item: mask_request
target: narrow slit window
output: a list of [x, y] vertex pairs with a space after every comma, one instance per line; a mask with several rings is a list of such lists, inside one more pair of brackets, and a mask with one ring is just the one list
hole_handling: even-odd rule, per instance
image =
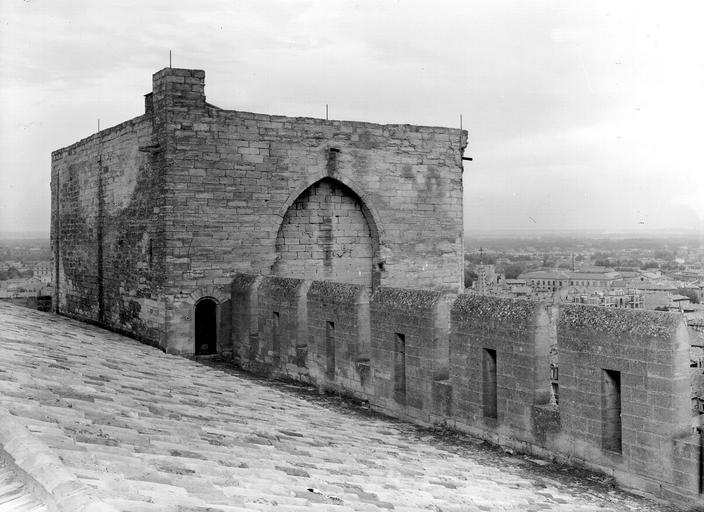
[[497, 357], [496, 350], [490, 349], [484, 349], [482, 360], [482, 381], [483, 409], [484, 417], [496, 419], [498, 415], [497, 376]]
[[406, 404], [406, 343], [405, 334], [399, 333], [395, 333], [394, 348], [394, 397], [397, 402], [402, 404]]
[[559, 385], [556, 381], [551, 383], [551, 388], [552, 398], [554, 402], [555, 405], [559, 405]]
[[622, 452], [622, 432], [621, 409], [621, 374], [619, 371], [607, 370], [602, 370], [602, 445], [604, 450], [620, 453]]
[[280, 336], [279, 332], [280, 326], [280, 317], [279, 312], [274, 311], [272, 314], [272, 350], [275, 355], [278, 355], [280, 351]]
[[552, 401], [555, 405], [559, 405], [559, 382], [558, 384], [559, 377], [559, 373], [558, 366], [554, 364], [550, 364], [550, 369], [551, 391]]
[[327, 320], [326, 325], [325, 339], [326, 351], [326, 374], [329, 379], [334, 379], [335, 377], [336, 364], [335, 341], [335, 323]]

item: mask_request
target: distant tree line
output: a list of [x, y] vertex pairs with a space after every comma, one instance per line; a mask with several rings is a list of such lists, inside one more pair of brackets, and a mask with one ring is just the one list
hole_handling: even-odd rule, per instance
[[11, 266], [6, 270], [0, 270], [0, 281], [4, 281], [9, 279], [22, 278], [33, 277], [34, 272], [31, 269], [24, 272], [20, 272], [16, 267]]

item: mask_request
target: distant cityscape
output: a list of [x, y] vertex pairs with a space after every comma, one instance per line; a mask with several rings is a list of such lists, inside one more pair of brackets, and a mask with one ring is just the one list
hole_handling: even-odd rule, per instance
[[702, 302], [704, 291], [704, 251], [700, 237], [694, 235], [669, 237], [663, 236], [627, 238], [587, 236], [486, 237], [468, 239], [465, 243], [465, 287], [467, 293], [507, 297], [522, 297], [560, 302], [590, 304], [606, 307], [684, 312], [691, 324], [704, 322], [704, 306]]
[[0, 299], [36, 309], [49, 310], [51, 306], [52, 285], [51, 278], [51, 259], [50, 244], [48, 238], [36, 238], [9, 237], [0, 239]]
[[[519, 297], [571, 303], [591, 304], [606, 307], [684, 312], [690, 324], [704, 324], [704, 247], [699, 236], [691, 235], [640, 237], [601, 237], [597, 235], [505, 236], [470, 237], [465, 242], [465, 293], [507, 297]], [[42, 309], [52, 290], [50, 244], [47, 238], [6, 236], [0, 239], [0, 300], [7, 300]]]
[[589, 304], [602, 307], [678, 312], [684, 316], [691, 342], [690, 363], [693, 394], [692, 403], [694, 409], [704, 413], [704, 254], [701, 235], [626, 237], [606, 236], [589, 236], [473, 237], [465, 241], [465, 293], [514, 298], [545, 300], [549, 302]]

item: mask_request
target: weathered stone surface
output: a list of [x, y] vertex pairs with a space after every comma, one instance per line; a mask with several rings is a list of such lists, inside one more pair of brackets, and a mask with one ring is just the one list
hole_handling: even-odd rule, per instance
[[[264, 277], [269, 283], [258, 297], [269, 306], [249, 313], [258, 317], [263, 344], [271, 344], [271, 309], [280, 311], [280, 335], [290, 340], [308, 340], [283, 360], [262, 361], [262, 372], [273, 371], [368, 401], [376, 409], [424, 424], [443, 423], [518, 450], [581, 462], [614, 474], [619, 482], [681, 503], [698, 495], [697, 458], [691, 451], [699, 441], [692, 436], [690, 423], [687, 332], [677, 314], [657, 314], [651, 326], [652, 313], [585, 306], [560, 306], [536, 301], [462, 295], [453, 298], [436, 291], [380, 287], [368, 298], [365, 286], [314, 280], [307, 291], [303, 315], [303, 281]], [[617, 373], [620, 396], [603, 388], [604, 370]], [[606, 434], [621, 438], [621, 451], [603, 442]], [[251, 283], [251, 277], [235, 281]]]
[[[625, 473], [636, 473], [675, 486], [680, 463], [673, 451], [673, 441], [691, 435], [692, 417], [690, 399], [691, 391], [689, 373], [689, 339], [681, 316], [673, 313], [613, 309], [590, 306], [561, 306], [557, 327], [560, 379], [560, 413], [563, 432], [570, 432], [575, 441], [573, 450], [576, 456], [610, 465]], [[609, 408], [616, 408], [619, 416], [609, 415]]]
[[[12, 374], [13, 380], [0, 380], [0, 409], [6, 409], [50, 450], [63, 472], [74, 475], [67, 483], [91, 488], [96, 497], [120, 511], [175, 512], [189, 510], [224, 512], [260, 510], [348, 510], [361, 511], [496, 510], [519, 511], [542, 510], [636, 512], [655, 512], [665, 507], [599, 483], [600, 475], [571, 476], [564, 466], [539, 466], [526, 458], [484, 448], [470, 438], [444, 437], [377, 415], [370, 415], [333, 405], [329, 399], [324, 405], [236, 372], [228, 372], [164, 353], [125, 337], [61, 317], [0, 303], [0, 376]], [[64, 387], [95, 396], [94, 402], [59, 397], [54, 391], [55, 381], [62, 380]], [[84, 444], [81, 435], [111, 440], [110, 444]], [[679, 452], [696, 460], [694, 445], [682, 445]], [[59, 358], [67, 369], [50, 367]], [[57, 478], [49, 465], [43, 473]]]
[[[344, 282], [361, 285], [424, 288], [456, 292], [462, 288], [462, 153], [468, 139], [465, 131], [445, 128], [292, 118], [219, 109], [205, 102], [203, 70], [165, 69], [153, 75], [153, 92], [145, 99], [145, 114], [52, 153], [52, 237], [57, 310], [68, 315], [106, 325], [176, 353], [193, 353], [193, 305], [199, 298], [227, 293], [232, 276], [239, 272]], [[229, 337], [230, 325], [220, 325], [221, 338]], [[219, 311], [230, 310], [230, 305], [218, 300]]]
[[[222, 110], [205, 102], [203, 71], [166, 68], [153, 76], [153, 91], [145, 100], [145, 114], [52, 154], [52, 236], [57, 312], [121, 331], [175, 354], [193, 354], [198, 335], [210, 337], [215, 352], [232, 355], [242, 367], [266, 374], [283, 375], [362, 398], [381, 411], [425, 424], [443, 422], [513, 448], [577, 460], [615, 475], [618, 481], [665, 498], [702, 500], [696, 473], [701, 465], [692, 431], [687, 331], [678, 315], [461, 295], [462, 267], [461, 157], [467, 133], [452, 129], [295, 118]], [[74, 443], [100, 450], [116, 448], [122, 439], [130, 439], [140, 453], [152, 453], [156, 446], [181, 459], [205, 460], [207, 456], [162, 439], [148, 446], [141, 442], [126, 419], [100, 431], [73, 432]], [[99, 373], [86, 388], [51, 388], [58, 403], [93, 405], [111, 400], [92, 388], [113, 385]], [[179, 402], [200, 409], [176, 408], [165, 413], [160, 403], [149, 403], [150, 412], [174, 419], [205, 417], [205, 401], [188, 392]], [[278, 434], [250, 431], [242, 443], [269, 448], [279, 441]], [[171, 464], [147, 478], [156, 487], [169, 482], [162, 473], [185, 475], [189, 467]], [[292, 478], [313, 474], [282, 463], [275, 471]], [[58, 357], [48, 367], [53, 371], [67, 370], [68, 360]], [[218, 435], [207, 435], [208, 444], [219, 446], [225, 441]], [[140, 383], [129, 380], [119, 386], [133, 392]], [[108, 360], [100, 364], [113, 371], [122, 369]], [[184, 489], [171, 489], [175, 502]], [[374, 501], [378, 507], [388, 508], [388, 501]]]
[[375, 291], [370, 303], [371, 321], [371, 362], [374, 391], [373, 402], [391, 413], [426, 422], [432, 421], [433, 401], [437, 396], [436, 381], [449, 378], [449, 299], [439, 292], [428, 290], [414, 290], [382, 287]]
[[367, 286], [321, 281], [313, 281], [307, 295], [308, 328], [309, 342], [308, 353], [308, 373], [313, 380], [330, 389], [356, 394], [361, 397], [373, 394], [367, 364], [371, 355], [369, 297]]
[[508, 433], [512, 437], [529, 442], [533, 442], [533, 406], [549, 402], [549, 355], [550, 341], [544, 326], [550, 322], [546, 309], [546, 305], [535, 301], [466, 295], [460, 295], [454, 303], [451, 314], [452, 324], [450, 340], [450, 377], [454, 390], [454, 414], [463, 421], [490, 431]]

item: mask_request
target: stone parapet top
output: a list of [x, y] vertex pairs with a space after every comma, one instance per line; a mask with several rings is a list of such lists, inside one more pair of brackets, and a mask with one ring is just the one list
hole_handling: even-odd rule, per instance
[[434, 309], [443, 296], [442, 292], [430, 290], [384, 287], [380, 287], [374, 293], [371, 298], [371, 303], [375, 305], [385, 305], [393, 309], [403, 309], [414, 310], [423, 309], [427, 310]]
[[52, 161], [58, 160], [62, 158], [64, 154], [79, 147], [95, 142], [99, 142], [104, 138], [127, 128], [130, 128], [148, 119], [148, 114], [144, 114], [125, 121], [111, 127], [106, 128], [92, 134], [68, 146], [63, 147], [51, 152]]
[[483, 320], [505, 321], [526, 323], [531, 321], [534, 317], [536, 308], [541, 304], [537, 301], [527, 299], [503, 298], [486, 296], [474, 294], [460, 294], [457, 298], [452, 307], [452, 313], [453, 317], [460, 321], [464, 318]]
[[560, 306], [560, 311], [558, 319], [558, 328], [569, 329], [576, 329], [587, 328], [612, 334], [624, 334], [649, 338], [663, 337], [668, 338], [674, 335], [679, 326], [683, 324], [682, 316], [678, 313], [643, 310], [608, 308], [596, 305], [567, 304]]
[[[364, 121], [342, 120], [332, 120], [303, 116], [285, 116], [273, 114], [265, 114], [232, 109], [226, 109], [219, 107], [209, 105], [215, 112], [240, 118], [263, 122], [294, 122], [297, 124], [307, 124], [312, 125], [327, 126], [335, 128], [348, 128], [372, 130], [400, 130], [405, 132], [418, 133], [453, 134], [458, 137], [462, 136], [463, 147], [466, 145], [468, 137], [468, 131], [463, 129], [438, 126], [414, 125], [416, 124], [403, 123], [383, 124]], [[385, 134], [379, 133], [380, 136]]]

